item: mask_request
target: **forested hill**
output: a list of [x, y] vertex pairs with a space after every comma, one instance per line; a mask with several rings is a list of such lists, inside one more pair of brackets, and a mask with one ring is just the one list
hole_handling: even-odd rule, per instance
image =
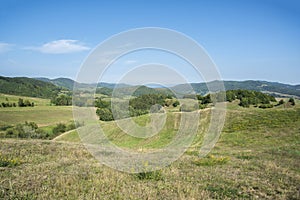
[[13, 78], [0, 76], [0, 93], [16, 95], [34, 97], [46, 98], [50, 98], [56, 95], [61, 89], [61, 88], [54, 85], [54, 84], [38, 80], [25, 77], [15, 77]]
[[[274, 82], [249, 80], [247, 81], [224, 81], [224, 85], [226, 90], [236, 90], [240, 89], [247, 90], [251, 90], [269, 93], [275, 96], [294, 96], [300, 98], [300, 85], [292, 85]], [[191, 83], [191, 85], [195, 92], [203, 95], [204, 94], [208, 93], [208, 91], [206, 83]], [[180, 84], [173, 87], [171, 88], [175, 91], [179, 93], [183, 93], [184, 94], [193, 92], [186, 89], [188, 88], [186, 84]], [[207, 83], [212, 85], [217, 82], [216, 81], [212, 82]]]
[[[9, 78], [0, 76], [0, 93], [28, 96], [45, 98], [49, 98], [58, 93], [63, 88], [67, 89], [72, 90], [74, 83], [78, 84], [81, 88], [94, 88], [97, 84], [93, 84], [77, 83], [74, 80], [66, 78], [51, 79], [45, 78], [35, 78], [35, 79], [23, 77]], [[274, 82], [260, 81], [248, 80], [250, 81], [224, 81], [224, 85], [226, 90], [235, 90], [239, 89], [246, 90], [253, 90], [271, 94], [274, 96], [283, 96], [300, 98], [300, 85], [292, 85]], [[98, 93], [103, 92], [111, 94], [113, 88], [117, 88], [123, 91], [135, 91], [134, 95], [135, 94], [137, 96], [141, 94], [152, 92], [156, 93], [159, 91], [170, 95], [170, 90], [165, 88], [150, 88], [145, 86], [141, 87], [130, 85], [125, 84], [103, 83], [98, 83]], [[190, 94], [193, 92], [188, 85], [184, 84], [179, 84], [170, 88], [170, 89], [178, 94], [183, 94], [181, 95]], [[191, 83], [192, 87], [197, 94], [206, 95], [208, 91], [206, 83]], [[216, 81], [207, 83], [214, 85]], [[139, 88], [136, 92], [135, 90], [138, 88]]]

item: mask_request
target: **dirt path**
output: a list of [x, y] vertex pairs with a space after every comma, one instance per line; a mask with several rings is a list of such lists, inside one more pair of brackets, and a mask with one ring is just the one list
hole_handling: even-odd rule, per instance
[[77, 130], [78, 129], [74, 129], [70, 130], [66, 132], [65, 132], [58, 136], [52, 139], [54, 141], [55, 141], [61, 137], [73, 131]]

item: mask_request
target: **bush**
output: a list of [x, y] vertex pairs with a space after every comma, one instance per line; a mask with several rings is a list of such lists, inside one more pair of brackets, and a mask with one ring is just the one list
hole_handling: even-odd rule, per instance
[[136, 174], [136, 177], [140, 180], [154, 180], [156, 181], [163, 180], [163, 178], [162, 174], [160, 170], [156, 170], [158, 171], [145, 172], [141, 172]]
[[0, 167], [12, 167], [17, 166], [21, 164], [21, 161], [17, 158], [7, 158], [9, 157], [2, 155], [0, 152]]
[[283, 99], [281, 99], [276, 106], [283, 105], [285, 103]]
[[111, 109], [105, 108], [98, 108], [96, 112], [99, 117], [100, 120], [105, 121], [110, 121], [114, 120], [113, 115]]
[[172, 105], [174, 106], [172, 107], [176, 107], [181, 104], [179, 102], [177, 99]]
[[289, 103], [293, 106], [295, 106], [295, 102], [294, 98], [290, 98], [289, 101]]
[[55, 134], [62, 133], [66, 132], [66, 128], [67, 128], [65, 124], [61, 123], [57, 124], [53, 129], [52, 132]]
[[17, 137], [18, 138], [34, 138], [38, 137], [36, 135], [39, 131], [38, 132], [38, 127], [36, 123], [34, 122], [27, 122], [26, 120], [25, 124], [18, 124], [14, 127], [7, 128], [6, 130], [5, 137], [13, 138]]

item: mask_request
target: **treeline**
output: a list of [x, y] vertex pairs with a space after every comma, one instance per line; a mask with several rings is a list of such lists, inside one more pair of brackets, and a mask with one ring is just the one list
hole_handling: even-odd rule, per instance
[[114, 91], [116, 96], [131, 96], [131, 95], [136, 97], [144, 95], [152, 94], [159, 95], [165, 95], [170, 97], [175, 97], [175, 96], [171, 90], [167, 88], [151, 88], [143, 85], [141, 86], [134, 86], [118, 87], [114, 89], [112, 88], [104, 87], [100, 87], [96, 88], [96, 94], [102, 94], [108, 96], [112, 96], [113, 91]]
[[6, 101], [7, 102], [1, 102], [0, 107], [18, 107], [16, 106], [21, 107], [33, 107], [35, 106], [34, 102], [30, 102], [29, 100], [24, 100], [21, 98], [20, 97], [17, 103], [13, 102], [9, 102], [7, 98]]
[[[152, 113], [162, 112], [162, 110], [161, 110], [163, 106], [167, 106], [167, 107], [171, 106], [175, 107], [179, 105], [179, 101], [167, 95], [161, 94], [144, 94], [146, 95], [141, 95], [137, 97], [133, 98], [129, 100], [129, 105], [128, 112], [126, 109], [124, 112], [124, 108], [127, 109], [126, 106], [126, 101], [124, 101], [114, 102], [114, 109], [116, 109], [116, 115], [114, 118], [112, 111], [111, 105], [111, 101], [106, 101], [100, 98], [97, 98], [95, 102], [95, 107], [97, 107], [97, 111], [96, 112], [99, 117], [100, 120], [105, 121], [111, 121], [111, 120], [124, 118], [124, 116], [131, 117], [143, 115], [149, 113], [150, 109]], [[123, 113], [126, 112], [128, 113]]]

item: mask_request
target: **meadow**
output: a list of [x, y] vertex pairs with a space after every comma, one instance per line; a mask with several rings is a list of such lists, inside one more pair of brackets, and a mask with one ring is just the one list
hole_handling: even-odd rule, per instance
[[13, 102], [17, 103], [19, 98], [25, 99], [31, 101], [29, 102], [34, 102], [35, 106], [33, 107], [14, 107], [0, 108], [0, 125], [15, 125], [20, 123], [24, 123], [25, 121], [37, 123], [39, 126], [45, 126], [54, 125], [60, 122], [68, 122], [73, 119], [72, 112], [72, 107], [68, 106], [52, 106], [50, 103], [50, 99], [46, 99], [27, 97], [18, 96], [12, 95], [0, 94], [0, 102]]
[[[76, 131], [71, 131], [54, 140], [40, 140], [0, 139], [0, 199], [300, 199], [300, 102], [296, 101], [296, 107], [287, 107], [283, 105], [269, 109], [261, 109], [253, 107], [247, 108], [239, 107], [237, 102], [228, 103], [226, 122], [221, 136], [214, 149], [204, 158], [198, 158], [198, 152], [210, 115], [210, 109], [201, 110], [201, 115], [199, 131], [191, 147], [175, 162], [163, 169], [153, 172], [130, 174], [117, 171], [101, 164], [87, 151], [81, 143]], [[123, 148], [137, 149], [142, 148], [160, 148], [172, 139], [179, 115], [173, 108], [173, 112], [168, 112], [168, 118], [165, 126], [159, 134], [147, 139], [140, 139], [129, 136], [122, 132], [113, 122], [99, 122], [112, 142]], [[21, 108], [0, 108], [2, 123], [14, 123], [14, 115], [9, 113], [16, 109], [14, 114], [19, 114], [20, 119], [27, 119], [42, 124], [54, 124], [68, 119], [72, 116], [71, 107], [59, 107], [46, 105], [38, 106], [20, 112]], [[146, 124], [150, 121], [146, 114], [133, 119], [141, 125]], [[49, 119], [49, 115], [54, 117]]]

